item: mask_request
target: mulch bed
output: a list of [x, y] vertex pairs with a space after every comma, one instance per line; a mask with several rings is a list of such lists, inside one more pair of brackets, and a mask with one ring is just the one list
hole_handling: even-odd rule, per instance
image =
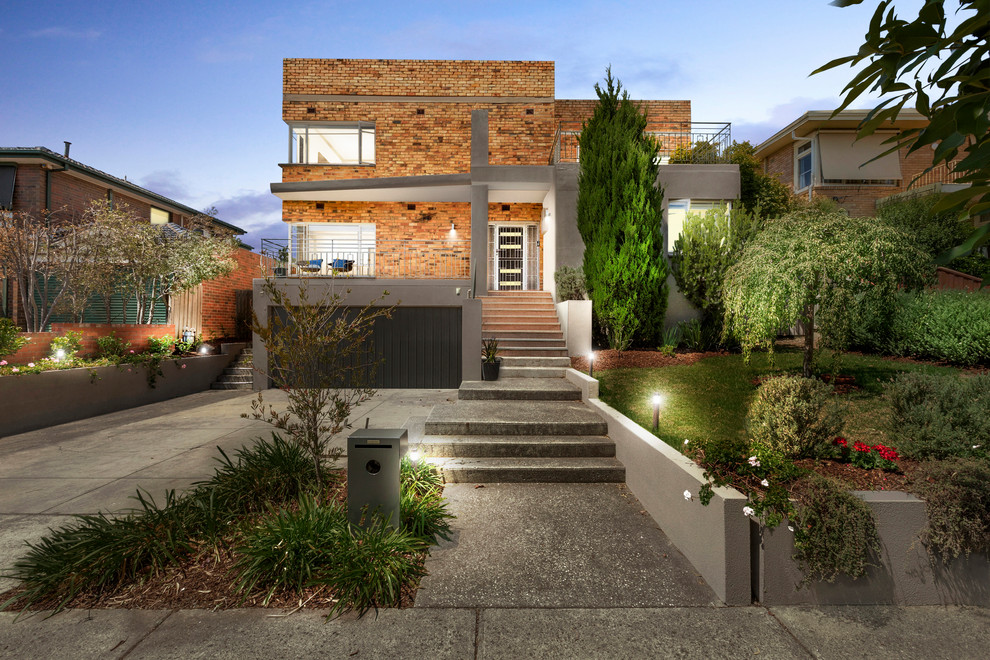
[[[310, 587], [300, 593], [276, 591], [266, 606], [263, 601], [268, 589], [259, 589], [247, 596], [236, 591], [235, 557], [228, 551], [222, 551], [217, 555], [205, 547], [202, 552], [192, 554], [182, 559], [179, 564], [168, 567], [156, 575], [145, 570], [136, 581], [123, 583], [111, 589], [80, 593], [65, 606], [80, 609], [198, 609], [221, 610], [235, 608], [266, 608], [276, 610], [294, 610], [304, 608], [331, 608], [336, 601], [334, 594], [325, 587]], [[336, 500], [347, 506], [346, 470], [336, 470], [333, 483], [323, 501]], [[399, 609], [413, 607], [418, 585], [404, 585], [400, 591]], [[51, 610], [58, 606], [59, 599], [53, 598], [35, 601], [29, 610]], [[0, 594], [0, 604], [24, 591], [21, 586]], [[23, 608], [15, 602], [6, 611], [18, 611]], [[418, 560], [421, 566], [425, 563], [427, 553], [422, 553]]]
[[[608, 350], [595, 351], [594, 370], [602, 370], [633, 367], [661, 367], [679, 365], [690, 365], [702, 359], [718, 355], [728, 355], [727, 351], [701, 352], [677, 351], [671, 357], [654, 350], [628, 350], [624, 351]], [[582, 372], [588, 372], [588, 357], [575, 356], [571, 358], [571, 367]]]

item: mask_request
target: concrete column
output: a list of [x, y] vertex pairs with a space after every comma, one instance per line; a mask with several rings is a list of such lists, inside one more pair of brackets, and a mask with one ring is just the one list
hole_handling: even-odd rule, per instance
[[[252, 339], [254, 372], [253, 377], [253, 390], [257, 391], [269, 389], [268, 366], [268, 358], [267, 349], [257, 333], [252, 333]], [[260, 324], [267, 327], [270, 313], [270, 299], [263, 287], [265, 279], [253, 279], [253, 309]]]
[[488, 217], [488, 186], [483, 184], [472, 184], [471, 189], [471, 259], [472, 285], [475, 289], [474, 294], [476, 296], [487, 294], [487, 267]]
[[473, 110], [471, 116], [471, 168], [489, 165], [489, 143], [488, 110], [483, 109], [479, 110]]

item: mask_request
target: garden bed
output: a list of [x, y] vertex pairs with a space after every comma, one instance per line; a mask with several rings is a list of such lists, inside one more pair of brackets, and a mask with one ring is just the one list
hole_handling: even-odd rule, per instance
[[90, 368], [79, 368], [12, 375], [0, 377], [0, 417], [3, 421], [1, 437], [135, 407], [207, 390], [246, 344], [224, 344], [222, 354], [162, 360], [161, 375], [155, 378], [154, 387], [149, 386], [148, 364], [127, 364]]
[[[817, 582], [798, 588], [804, 574], [794, 560], [794, 536], [785, 523], [770, 531], [744, 513], [748, 496], [732, 487], [716, 487], [709, 506], [700, 505], [700, 492], [709, 483], [702, 468], [682, 452], [716, 437], [731, 443], [742, 437], [747, 406], [759, 383], [774, 371], [794, 367], [799, 355], [777, 353], [778, 370], [768, 368], [765, 355], [754, 355], [752, 366], [742, 367], [740, 356], [719, 355], [699, 363], [700, 354], [634, 358], [635, 362], [669, 364], [665, 369], [627, 369], [602, 375], [600, 387], [611, 406], [593, 398], [588, 402], [606, 417], [619, 460], [627, 467], [627, 483], [662, 528], [727, 604], [743, 604], [754, 600], [768, 604], [990, 604], [990, 562], [985, 554], [976, 553], [945, 563], [930, 554], [920, 537], [928, 524], [924, 501], [896, 489], [909, 488], [916, 462], [901, 461], [901, 473], [862, 469], [833, 460], [797, 460], [797, 466], [839, 479], [870, 507], [876, 519], [881, 547], [880, 565], [856, 580], [840, 577], [835, 583]], [[938, 369], [929, 364], [896, 362], [868, 356], [844, 358], [843, 371], [852, 373], [834, 383], [837, 396], [849, 401], [852, 409], [849, 445], [860, 439], [870, 444], [885, 440], [876, 417], [882, 414], [881, 387], [897, 371]], [[660, 430], [650, 433], [652, 393], [661, 393], [666, 400], [660, 416]], [[738, 482], [745, 491], [761, 491], [758, 476], [754, 483]]]

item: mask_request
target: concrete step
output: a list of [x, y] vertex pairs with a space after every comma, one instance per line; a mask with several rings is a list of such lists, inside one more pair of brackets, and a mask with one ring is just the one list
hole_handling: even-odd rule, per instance
[[511, 405], [499, 402], [470, 400], [435, 406], [425, 424], [424, 432], [428, 434], [445, 435], [607, 435], [607, 424], [599, 415], [580, 402], [562, 401], [513, 401]]
[[552, 299], [552, 294], [548, 291], [529, 290], [519, 291], [495, 290], [487, 290], [486, 296], [481, 297], [506, 297], [510, 298], [525, 297], [539, 297]]
[[507, 356], [502, 358], [502, 368], [511, 367], [560, 367], [569, 368], [571, 364], [569, 357], [523, 357]]
[[427, 435], [416, 446], [423, 456], [441, 458], [480, 458], [484, 457], [520, 458], [603, 457], [615, 457], [615, 443], [605, 436], [456, 436]]
[[510, 331], [561, 331], [561, 327], [559, 321], [549, 320], [525, 321], [502, 319], [487, 322], [483, 322], [482, 332], [485, 334], [490, 333], [496, 333]]
[[249, 390], [253, 389], [253, 383], [237, 383], [215, 382], [211, 384], [211, 389], [220, 390]]
[[566, 348], [558, 349], [543, 349], [521, 348], [506, 348], [500, 347], [499, 352], [499, 356], [505, 359], [509, 357], [539, 357], [543, 358], [556, 357], [567, 357], [568, 355]]
[[216, 383], [253, 383], [253, 375], [231, 375], [223, 374], [218, 377]]
[[501, 344], [504, 338], [506, 340], [515, 339], [555, 339], [563, 341], [564, 337], [562, 332], [559, 328], [555, 330], [502, 330], [495, 332], [488, 332], [489, 336], [495, 336]]
[[504, 365], [500, 368], [499, 375], [499, 380], [493, 382], [498, 383], [508, 379], [510, 381], [517, 380], [542, 379], [547, 380], [551, 379], [562, 380], [564, 379], [566, 367], [509, 367]]
[[224, 369], [224, 374], [234, 376], [248, 376], [253, 375], [253, 369], [248, 366], [239, 366], [235, 364], [234, 366], [228, 367]]
[[615, 458], [451, 458], [432, 460], [441, 470], [447, 483], [619, 483], [625, 481], [625, 467]]
[[540, 377], [522, 378], [505, 376], [505, 368], [500, 370], [500, 379], [496, 381], [463, 381], [458, 391], [458, 400], [539, 400], [546, 401], [581, 400], [581, 392], [579, 388], [561, 377], [539, 378]]

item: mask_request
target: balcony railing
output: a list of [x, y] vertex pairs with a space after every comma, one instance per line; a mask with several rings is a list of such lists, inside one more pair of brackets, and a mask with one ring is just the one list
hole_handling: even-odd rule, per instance
[[289, 239], [262, 239], [261, 246], [262, 255], [269, 258], [268, 263], [273, 264], [265, 274], [290, 277], [326, 277], [412, 279], [469, 279], [471, 246], [469, 240], [404, 241], [378, 240], [372, 245], [346, 241], [322, 240], [309, 245], [304, 244], [290, 245]]
[[[669, 130], [645, 131], [660, 141], [660, 149], [658, 155], [662, 164], [685, 163], [715, 164], [728, 162], [727, 150], [731, 145], [731, 124], [726, 122], [687, 122], [673, 125]], [[562, 162], [579, 162], [580, 156], [579, 141], [580, 129], [562, 126], [557, 130], [548, 163], [552, 165]]]

